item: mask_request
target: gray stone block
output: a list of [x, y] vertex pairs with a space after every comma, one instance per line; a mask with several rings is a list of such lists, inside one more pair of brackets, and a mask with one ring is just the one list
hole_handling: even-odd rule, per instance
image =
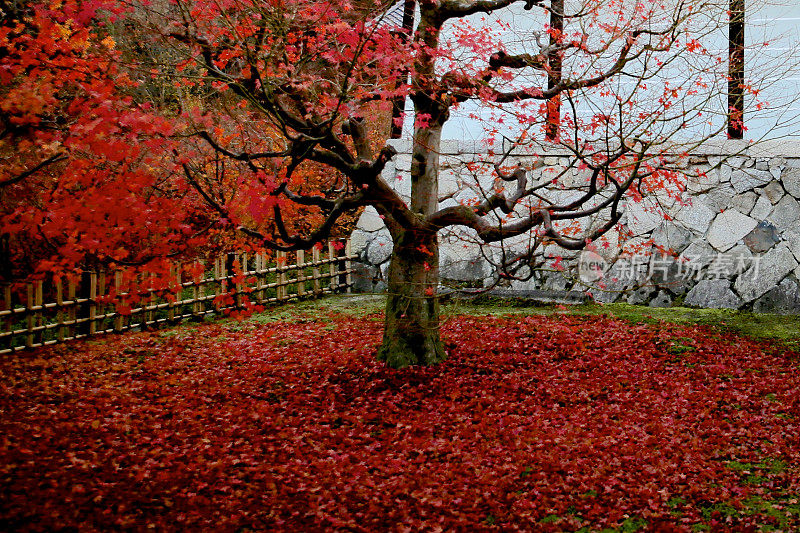
[[784, 242], [793, 254], [796, 260], [800, 261], [800, 233], [791, 232], [784, 235]]
[[760, 297], [776, 286], [781, 279], [798, 266], [798, 262], [786, 245], [781, 244], [773, 248], [761, 257], [754, 260], [752, 266], [738, 277], [734, 286], [737, 293], [748, 303]]
[[488, 274], [488, 264], [482, 256], [472, 253], [467, 253], [459, 255], [450, 253], [440, 253], [440, 276], [444, 279], [459, 281], [474, 281], [484, 279]]
[[800, 232], [800, 203], [791, 196], [786, 194], [778, 203], [768, 218], [781, 232]]
[[765, 220], [770, 214], [773, 210], [773, 205], [767, 198], [763, 196], [759, 196], [750, 214], [751, 217], [757, 220]]
[[680, 208], [676, 214], [675, 219], [688, 229], [699, 235], [704, 235], [715, 216], [715, 212], [706, 205], [695, 198], [691, 205], [685, 205]]
[[635, 290], [627, 294], [626, 301], [628, 304], [637, 305], [646, 304], [657, 294], [657, 288], [651, 285], [646, 285]]
[[708, 242], [711, 246], [720, 251], [725, 251], [731, 248], [741, 239], [753, 230], [757, 225], [757, 221], [735, 210], [731, 209], [719, 214], [714, 220], [706, 236]]
[[672, 297], [668, 293], [664, 291], [660, 291], [656, 297], [652, 299], [648, 305], [653, 308], [660, 308], [671, 307], [673, 302]]
[[650, 198], [646, 198], [640, 202], [629, 201], [626, 206], [626, 211], [625, 216], [628, 227], [634, 236], [639, 236], [654, 230], [664, 219], [663, 215], [659, 212], [656, 202]]
[[381, 274], [379, 268], [367, 265], [359, 262], [352, 263], [354, 271], [352, 274], [353, 288], [353, 292], [365, 292], [367, 293], [380, 292], [385, 289], [385, 284], [379, 287], [382, 282]]
[[712, 211], [719, 212], [723, 211], [729, 208], [734, 198], [737, 196], [735, 190], [727, 184], [715, 188], [700, 196]]
[[388, 261], [392, 255], [393, 245], [392, 240], [384, 235], [380, 235], [373, 239], [367, 244], [366, 257], [368, 264], [375, 265], [380, 265]]
[[652, 235], [654, 245], [661, 248], [665, 251], [672, 251], [676, 253], [680, 253], [689, 245], [691, 238], [691, 232], [682, 226], [670, 221], [663, 221], [655, 230]]
[[707, 279], [711, 278], [716, 279], [725, 278], [730, 279], [742, 273], [748, 269], [753, 262], [753, 255], [747, 246], [740, 244], [734, 247], [723, 254], [717, 254], [708, 266], [703, 276]]
[[737, 309], [741, 307], [744, 302], [730, 288], [730, 281], [724, 280], [701, 280], [689, 293], [684, 301], [684, 305], [693, 307], [710, 308], [720, 308]]
[[760, 312], [784, 314], [800, 314], [800, 289], [797, 282], [789, 277], [787, 277], [776, 287], [767, 292], [766, 294], [754, 302], [753, 307], [753, 312]]
[[759, 196], [754, 191], [748, 191], [734, 197], [729, 204], [729, 208], [735, 209], [740, 212], [747, 214], [751, 212]]
[[744, 237], [744, 243], [753, 253], [762, 253], [767, 251], [780, 241], [777, 228], [773, 225], [766, 221], [761, 221], [750, 233]]
[[798, 199], [800, 199], [800, 168], [787, 168], [782, 172], [781, 179], [784, 188], [789, 194]]
[[713, 259], [716, 253], [705, 241], [694, 241], [685, 249], [681, 255], [681, 258], [689, 262], [695, 262], [704, 266], [708, 265]]
[[696, 195], [710, 191], [718, 186], [720, 182], [720, 178], [718, 172], [702, 172], [688, 176], [687, 189], [691, 193]]
[[362, 213], [356, 225], [357, 228], [365, 232], [374, 232], [383, 229], [386, 225], [373, 206], [367, 206]]
[[730, 182], [731, 177], [733, 169], [730, 165], [723, 163], [718, 170], [719, 178], [721, 182]]
[[360, 258], [365, 259], [366, 247], [371, 235], [373, 235], [357, 229], [352, 232], [350, 239], [352, 253], [357, 254]]
[[773, 205], [778, 203], [782, 199], [785, 194], [784, 190], [779, 181], [771, 181], [768, 185], [761, 189], [761, 194], [763, 194]]
[[730, 182], [738, 194], [767, 184], [773, 179], [772, 175], [768, 170], [742, 169], [732, 172]]
[[547, 272], [542, 285], [542, 289], [548, 291], [570, 291], [575, 284], [575, 280], [569, 276], [566, 272]]
[[634, 285], [634, 281], [628, 276], [630, 266], [618, 260], [609, 270], [605, 272], [603, 278], [595, 284], [591, 290], [592, 298], [599, 303], [612, 303], [618, 300], [622, 296], [623, 292]]

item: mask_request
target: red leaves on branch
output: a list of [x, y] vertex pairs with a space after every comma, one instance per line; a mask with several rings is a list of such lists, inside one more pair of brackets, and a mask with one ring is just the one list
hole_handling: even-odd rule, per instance
[[800, 388], [797, 353], [699, 328], [633, 325], [606, 318], [532, 317], [453, 317], [442, 327], [451, 357], [438, 367], [394, 371], [373, 360], [380, 338], [379, 317], [320, 319], [291, 324], [233, 322], [106, 338], [102, 343], [72, 344], [5, 357], [0, 363], [0, 525], [15, 530], [154, 528], [158, 530], [514, 530], [556, 531], [640, 525], [656, 531], [688, 531], [697, 523], [718, 531], [748, 531], [767, 523], [785, 531], [798, 528]]

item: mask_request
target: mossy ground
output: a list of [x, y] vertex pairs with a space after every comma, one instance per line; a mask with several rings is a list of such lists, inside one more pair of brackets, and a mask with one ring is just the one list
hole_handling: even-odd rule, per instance
[[[567, 306], [544, 305], [520, 298], [500, 298], [484, 296], [476, 299], [450, 298], [442, 304], [442, 319], [457, 315], [547, 315], [556, 313], [582, 316], [609, 315], [633, 323], [654, 323], [663, 322], [679, 324], [708, 326], [724, 334], [736, 334], [758, 339], [776, 341], [790, 349], [800, 351], [800, 316], [790, 315], [761, 314], [723, 309], [696, 309], [683, 307], [653, 308], [624, 304], [586, 304]], [[385, 299], [382, 295], [359, 295], [332, 295], [319, 300], [309, 300], [282, 306], [270, 308], [247, 319], [242, 323], [232, 319], [224, 319], [234, 328], [246, 327], [247, 323], [259, 324], [302, 320], [319, 320], [332, 315], [341, 314], [366, 318], [373, 316], [375, 320], [381, 320], [380, 313], [384, 311]]]

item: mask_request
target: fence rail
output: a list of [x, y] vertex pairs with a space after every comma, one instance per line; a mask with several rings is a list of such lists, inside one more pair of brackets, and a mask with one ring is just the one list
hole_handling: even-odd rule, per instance
[[81, 272], [81, 282], [53, 283], [51, 287], [40, 281], [19, 285], [6, 285], [2, 287], [0, 307], [0, 354], [108, 333], [120, 332], [135, 328], [155, 327], [226, 310], [242, 308], [246, 301], [254, 305], [281, 303], [300, 298], [313, 298], [335, 292], [350, 291], [352, 286], [352, 261], [358, 257], [351, 255], [350, 240], [339, 250], [331, 242], [321, 250], [297, 251], [292, 259], [286, 252], [278, 252], [272, 260], [261, 254], [229, 254], [216, 259], [199, 279], [185, 281], [181, 264], [174, 265], [175, 278], [169, 289], [150, 288], [138, 291], [137, 306], [122, 310], [122, 303], [130, 294], [121, 291], [123, 272]]

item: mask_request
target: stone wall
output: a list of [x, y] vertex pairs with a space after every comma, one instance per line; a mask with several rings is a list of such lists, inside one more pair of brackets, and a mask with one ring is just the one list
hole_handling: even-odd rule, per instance
[[[800, 313], [800, 142], [773, 142], [750, 145], [726, 140], [680, 162], [688, 177], [685, 191], [673, 194], [660, 191], [637, 202], [629, 201], [620, 225], [587, 250], [578, 254], [550, 244], [541, 250], [542, 267], [528, 280], [504, 281], [505, 289], [516, 291], [582, 291], [599, 302], [623, 301], [654, 306], [684, 305], [700, 307], [751, 309], [760, 312]], [[497, 281], [492, 265], [503, 252], [498, 246], [480, 246], [469, 230], [458, 228], [441, 232], [440, 269], [445, 285], [454, 280], [461, 286], [485, 287]], [[490, 159], [484, 148], [474, 143], [444, 142], [441, 151], [441, 206], [467, 203], [480, 197], [479, 189], [490, 190], [493, 179], [478, 162]], [[365, 291], [381, 291], [392, 248], [390, 236], [377, 212], [371, 207], [364, 211], [352, 236], [353, 250], [360, 254], [362, 265], [356, 288]], [[399, 153], [385, 169], [383, 176], [404, 198], [409, 199], [411, 158], [409, 141], [393, 141]], [[568, 189], [585, 178], [580, 171], [570, 170], [542, 193], [551, 200], [564, 201], [577, 194]], [[568, 162], [567, 155], [553, 151], [544, 157], [545, 167], [533, 171], [533, 179], [547, 180], [549, 175], [558, 176]], [[506, 250], [523, 247], [525, 236], [503, 243]], [[533, 156], [518, 152], [509, 162], [533, 162]], [[586, 219], [571, 229], [580, 232], [598, 221]]]

